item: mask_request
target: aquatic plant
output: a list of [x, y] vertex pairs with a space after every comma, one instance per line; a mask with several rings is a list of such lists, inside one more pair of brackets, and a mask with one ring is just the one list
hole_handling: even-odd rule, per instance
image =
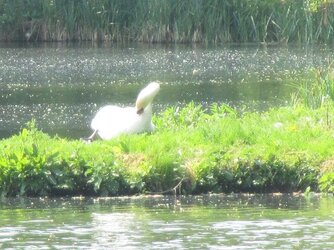
[[250, 112], [239, 113], [225, 105], [214, 105], [209, 110], [192, 103], [182, 108], [172, 107], [153, 118], [158, 130], [154, 134], [124, 135], [110, 141], [98, 141], [88, 144], [78, 140], [68, 140], [57, 137], [51, 137], [41, 131], [32, 123], [19, 134], [0, 141], [0, 192], [4, 196], [26, 195], [30, 196], [43, 195], [125, 195], [143, 193], [179, 192], [189, 194], [213, 192], [286, 192], [310, 190], [315, 191], [332, 191], [333, 181], [333, 168], [328, 167], [334, 151], [333, 128], [327, 126], [323, 118], [328, 111], [324, 108], [314, 109], [303, 107], [283, 107], [260, 113]]
[[156, 42], [261, 42], [266, 43], [277, 42], [281, 43], [290, 42], [333, 42], [333, 15], [328, 14], [333, 12], [333, 4], [326, 0], [248, 0], [244, 1], [198, 0], [171, 0], [167, 1], [151, 0], [112, 0], [92, 1], [42, 0], [25, 1], [17, 0], [2, 0], [0, 4], [0, 40], [56, 41], [66, 41], [70, 40], [85, 41], [118, 41], [122, 42], [133, 41]]
[[293, 93], [292, 99], [295, 104], [301, 104], [313, 109], [315, 109], [333, 104], [334, 102], [334, 76], [332, 68], [332, 63], [329, 63], [328, 67], [322, 68], [318, 68], [311, 70], [311, 81], [308, 81], [300, 85], [296, 86], [297, 91]]

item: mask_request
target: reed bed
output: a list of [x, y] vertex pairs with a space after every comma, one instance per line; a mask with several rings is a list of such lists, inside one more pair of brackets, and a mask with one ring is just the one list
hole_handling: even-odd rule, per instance
[[156, 42], [201, 42], [210, 43], [233, 42], [252, 42], [275, 43], [297, 42], [304, 43], [320, 42], [329, 43], [333, 41], [333, 33], [334, 5], [332, 1], [322, 0], [245, 0], [241, 1], [237, 0], [170, 0], [166, 1], [156, 0], [102, 0], [98, 1], [80, 0], [76, 1], [60, 0], [2, 0], [0, 4], [0, 39], [8, 41], [18, 40], [23, 41], [101, 41], [128, 42], [138, 41], [151, 43]]

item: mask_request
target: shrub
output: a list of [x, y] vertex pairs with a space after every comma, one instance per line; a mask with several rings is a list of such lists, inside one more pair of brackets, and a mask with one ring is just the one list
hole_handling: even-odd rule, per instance
[[322, 119], [333, 112], [325, 108], [311, 109], [301, 106], [276, 108], [260, 113], [255, 112], [239, 114], [225, 105], [219, 106], [215, 105], [210, 109], [205, 109], [192, 103], [183, 108], [171, 108], [153, 118], [158, 128], [154, 134], [124, 135], [110, 141], [98, 141], [88, 144], [78, 140], [68, 140], [57, 137], [51, 137], [39, 130], [31, 123], [18, 134], [0, 141], [0, 193], [4, 196], [26, 195], [30, 196], [43, 195], [125, 195], [141, 193], [153, 193], [176, 192], [175, 186], [179, 187], [178, 192], [186, 193], [225, 192], [286, 192], [310, 190], [332, 191], [333, 181], [331, 171], [324, 171], [324, 164], [332, 159], [334, 150], [333, 131]]

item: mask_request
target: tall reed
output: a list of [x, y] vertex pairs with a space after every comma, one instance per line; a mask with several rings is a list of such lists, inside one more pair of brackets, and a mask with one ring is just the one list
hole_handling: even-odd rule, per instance
[[330, 106], [334, 106], [334, 73], [332, 69], [334, 63], [329, 63], [327, 68], [321, 68], [313, 69], [310, 73], [314, 76], [312, 81], [308, 81], [301, 85], [296, 87], [298, 88], [297, 92], [293, 93], [292, 99], [294, 104], [302, 104], [302, 105], [312, 109], [316, 109]]
[[117, 41], [170, 42], [208, 42], [212, 43], [225, 42], [262, 42], [266, 43], [277, 42], [332, 42], [333, 38], [334, 4], [326, 0], [231, 0], [170, 0], [166, 1], [156, 0], [102, 0], [98, 1], [80, 0], [76, 1], [62, 0], [1, 0], [0, 5], [0, 40], [29, 40], [64, 41], [68, 40]]

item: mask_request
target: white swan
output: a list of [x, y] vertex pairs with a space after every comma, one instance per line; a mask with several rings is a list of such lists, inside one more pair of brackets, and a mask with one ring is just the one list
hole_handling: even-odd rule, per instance
[[157, 82], [150, 82], [145, 88], [141, 90], [137, 98], [135, 107], [127, 107], [123, 108], [118, 106], [108, 105], [101, 108], [93, 119], [91, 123], [91, 127], [94, 131], [92, 135], [85, 140], [91, 141], [97, 133], [103, 140], [109, 140], [118, 136], [122, 134], [132, 134], [146, 132], [150, 132], [154, 130], [154, 126], [151, 120], [152, 116], [152, 106], [151, 104], [154, 98], [160, 90], [160, 84]]

